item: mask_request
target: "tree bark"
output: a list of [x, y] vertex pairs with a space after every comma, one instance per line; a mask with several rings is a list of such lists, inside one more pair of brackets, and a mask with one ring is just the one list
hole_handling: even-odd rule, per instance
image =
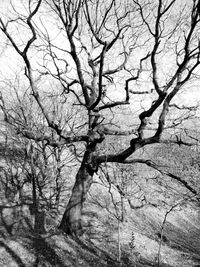
[[45, 216], [45, 212], [43, 211], [36, 211], [35, 216], [34, 228], [34, 232], [37, 234], [44, 234], [46, 233], [45, 224], [46, 226], [45, 218], [46, 220]]
[[74, 186], [72, 190], [72, 193], [70, 198], [66, 209], [59, 227], [59, 229], [63, 230], [67, 235], [73, 235], [77, 236], [81, 234], [82, 230], [82, 218], [83, 206], [84, 202], [86, 199], [87, 192], [88, 192], [92, 183], [93, 176], [94, 172], [90, 166], [89, 161], [90, 156], [86, 150], [86, 152], [84, 156], [82, 164], [76, 176], [76, 178]]

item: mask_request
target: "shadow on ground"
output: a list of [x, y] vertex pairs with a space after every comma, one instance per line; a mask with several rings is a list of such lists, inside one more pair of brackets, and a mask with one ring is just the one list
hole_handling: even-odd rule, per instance
[[9, 254], [12, 259], [18, 266], [22, 267], [26, 267], [26, 266], [22, 261], [21, 259], [14, 250], [13, 250], [4, 242], [0, 240], [0, 247], [4, 248], [7, 253]]
[[[31, 238], [32, 240], [32, 246], [34, 250], [35, 257], [35, 261], [33, 266], [36, 267], [43, 266], [45, 262], [46, 264], [47, 262], [47, 266], [54, 266], [67, 267], [69, 266], [65, 265], [61, 258], [57, 255], [54, 249], [46, 242], [45, 238], [43, 238], [40, 236], [36, 236]], [[67, 255], [68, 257], [70, 256], [68, 255]]]
[[[74, 239], [58, 234], [55, 235], [37, 236], [32, 235], [15, 239], [0, 239], [0, 266], [5, 267], [13, 266], [26, 267], [74, 267], [122, 267], [140, 267], [155, 266], [155, 262], [154, 264], [146, 260], [141, 258], [139, 263], [131, 262], [128, 257], [122, 257], [121, 266], [115, 257], [107, 251], [103, 250], [91, 243], [80, 239]], [[162, 265], [159, 267], [173, 267], [168, 265]]]

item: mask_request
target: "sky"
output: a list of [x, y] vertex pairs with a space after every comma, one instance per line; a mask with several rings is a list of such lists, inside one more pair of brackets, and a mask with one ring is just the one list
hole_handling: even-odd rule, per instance
[[[24, 68], [22, 59], [18, 56], [12, 47], [7, 42], [4, 35], [0, 31], [0, 83], [4, 84], [6, 79], [16, 80], [16, 72], [20, 71], [20, 78], [24, 73]], [[200, 90], [199, 92], [200, 79], [193, 83], [188, 83], [185, 93], [180, 93], [176, 99], [176, 103], [180, 103], [183, 102], [183, 105], [197, 105], [200, 101]], [[147, 107], [151, 104], [153, 100], [152, 97], [138, 97], [136, 102], [136, 95], [131, 96], [133, 104], [130, 110], [136, 110]], [[111, 96], [112, 96], [116, 99], [123, 99], [121, 91], [125, 92], [120, 88], [124, 86], [124, 79], [123, 74], [121, 78], [116, 77], [114, 80], [115, 84], [110, 92]], [[52, 24], [51, 19], [45, 16], [45, 22], [47, 26], [51, 25], [51, 35], [53, 40], [54, 38], [54, 43], [58, 45], [65, 46], [64, 40], [62, 35], [57, 35], [56, 26]], [[144, 72], [143, 76], [141, 76], [140, 81], [133, 86], [134, 90], [150, 90], [152, 86], [149, 82], [149, 74]], [[172, 70], [170, 68], [171, 64], [169, 58], [170, 52], [166, 56], [161, 59], [162, 61], [160, 66], [165, 70], [165, 76]], [[20, 31], [23, 33], [23, 39], [25, 36], [25, 40], [28, 40], [27, 31], [22, 26], [15, 31], [16, 27], [10, 29], [14, 34], [15, 38], [20, 42]], [[4, 13], [3, 19], [6, 20], [6, 14], [8, 14], [8, 6], [9, 1], [2, 0], [0, 4], [0, 14]], [[38, 61], [33, 52], [32, 56], [32, 60], [34, 68], [37, 68]], [[137, 56], [133, 55], [133, 59], [141, 57], [138, 51]], [[14, 5], [21, 3], [17, 0], [13, 0]], [[16, 9], [22, 13], [22, 9], [18, 7]], [[52, 63], [51, 62], [47, 64], [50, 67]], [[122, 77], [122, 83], [119, 82]], [[62, 54], [60, 52], [60, 57]], [[199, 70], [196, 72], [199, 73]], [[163, 75], [163, 79], [165, 78]], [[142, 102], [140, 101], [142, 98]], [[44, 27], [43, 30], [44, 33]]]

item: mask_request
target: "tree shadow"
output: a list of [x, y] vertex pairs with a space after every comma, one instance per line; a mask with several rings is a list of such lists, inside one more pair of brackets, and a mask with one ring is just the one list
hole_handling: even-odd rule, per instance
[[200, 256], [195, 256], [195, 254], [192, 258], [192, 260], [193, 260], [195, 264], [194, 267], [200, 267]]
[[26, 266], [22, 261], [20, 257], [7, 245], [2, 241], [0, 239], [0, 246], [1, 246], [10, 254], [13, 259], [18, 265], [20, 267], [26, 267]]
[[82, 249], [87, 251], [94, 255], [94, 256], [100, 258], [98, 259], [106, 261], [107, 264], [105, 265], [108, 267], [118, 267], [119, 265], [118, 261], [117, 260], [112, 258], [109, 254], [109, 253], [98, 247], [91, 241], [89, 243], [84, 241], [77, 237], [74, 237], [74, 239], [76, 242]]
[[[54, 249], [46, 242], [44, 238], [38, 235], [39, 236], [33, 236], [31, 237], [32, 241], [32, 244], [35, 251], [36, 260], [33, 266], [36, 267], [40, 266], [44, 266], [44, 261], [45, 262], [47, 262], [51, 264], [52, 266], [67, 267], [56, 253]], [[43, 265], [39, 265], [42, 263]]]

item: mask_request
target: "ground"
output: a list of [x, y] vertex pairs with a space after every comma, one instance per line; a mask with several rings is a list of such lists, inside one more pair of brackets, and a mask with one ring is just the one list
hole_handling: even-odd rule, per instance
[[[121, 264], [118, 260], [118, 232], [105, 225], [104, 227], [96, 222], [95, 227], [92, 233], [92, 228], [86, 231], [82, 237], [78, 239], [71, 238], [66, 236], [56, 228], [56, 224], [50, 226], [51, 220], [48, 221], [47, 229], [47, 233], [41, 235], [37, 235], [29, 228], [24, 226], [16, 228], [17, 224], [12, 229], [8, 227], [9, 221], [7, 217], [7, 229], [5, 229], [5, 220], [1, 223], [0, 252], [0, 266], [4, 267], [48, 267], [52, 266], [71, 267], [106, 267], [117, 266], [126, 267], [158, 266], [157, 261], [160, 236], [159, 232], [163, 221], [164, 211], [150, 207], [136, 211], [130, 211], [129, 216], [120, 226], [121, 254]], [[174, 212], [170, 214], [163, 230], [163, 238], [160, 257], [160, 267], [196, 267], [200, 266], [200, 234], [199, 219], [197, 210], [185, 207], [184, 209]], [[133, 246], [134, 247], [130, 248], [131, 235], [134, 235]]]

